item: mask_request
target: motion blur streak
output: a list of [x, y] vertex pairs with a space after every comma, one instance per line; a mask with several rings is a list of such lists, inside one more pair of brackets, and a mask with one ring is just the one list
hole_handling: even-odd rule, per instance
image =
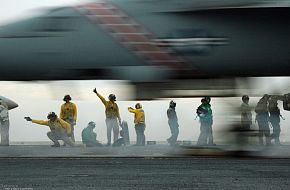
[[[60, 7], [46, 12], [39, 16], [2, 26], [0, 30], [0, 55], [1, 63], [0, 80], [57, 80], [80, 79], [109, 79], [128, 80], [137, 85], [149, 83], [153, 86], [157, 83], [177, 80], [176, 83], [182, 83], [186, 79], [248, 77], [257, 76], [289, 76], [289, 48], [288, 44], [290, 29], [288, 22], [290, 17], [289, 1], [198, 1], [182, 1], [182, 3], [173, 0], [165, 1], [151, 1], [110, 0], [106, 1], [95, 1], [70, 7]], [[17, 56], [13, 55], [17, 52]]]

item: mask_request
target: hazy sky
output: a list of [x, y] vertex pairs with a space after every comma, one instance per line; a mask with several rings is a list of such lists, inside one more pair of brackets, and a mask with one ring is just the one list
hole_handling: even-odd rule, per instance
[[[49, 131], [49, 127], [33, 124], [24, 120], [24, 116], [30, 116], [34, 119], [46, 119], [47, 113], [53, 111], [59, 114], [60, 106], [63, 102], [62, 99], [65, 94], [71, 94], [73, 101], [77, 104], [78, 110], [78, 119], [75, 134], [77, 140], [81, 140], [81, 130], [86, 126], [89, 121], [95, 121], [97, 125], [96, 129], [100, 141], [106, 143], [106, 132], [104, 108], [101, 102], [92, 91], [95, 86], [105, 98], [111, 93], [116, 94], [122, 119], [128, 122], [131, 140], [135, 140], [135, 134], [133, 120], [133, 114], [128, 112], [127, 108], [135, 105], [136, 101], [124, 101], [128, 98], [134, 97], [134, 88], [125, 82], [113, 81], [56, 81], [54, 82], [0, 82], [1, 89], [0, 94], [10, 98], [19, 104], [19, 108], [10, 111], [11, 126], [10, 131], [10, 137], [12, 141], [47, 141], [46, 133]], [[141, 103], [145, 111], [146, 117], [146, 134], [147, 140], [152, 140], [165, 141], [170, 135], [167, 119], [166, 111], [168, 107], [169, 100], [157, 100], [153, 101], [142, 101]], [[179, 140], [197, 140], [199, 133], [199, 121], [195, 119], [196, 115], [195, 112], [200, 103], [200, 98], [191, 98], [187, 99], [175, 99], [177, 103], [176, 111], [179, 119], [180, 129]], [[225, 130], [229, 123], [235, 119], [239, 119], [239, 115], [234, 115], [234, 109], [238, 107], [241, 103], [240, 98], [212, 98], [212, 105], [214, 116], [214, 130], [215, 136], [218, 141], [224, 140], [226, 134], [219, 132]], [[288, 140], [290, 130], [287, 123], [290, 118], [290, 113], [282, 110], [282, 114], [287, 120], [281, 122], [282, 128], [282, 141]], [[274, 81], [279, 79], [269, 79], [259, 82], [260, 89], [266, 86], [277, 86]], [[250, 102], [251, 106], [255, 106], [258, 98], [252, 98]], [[253, 80], [253, 84], [257, 83]]]
[[[48, 112], [53, 111], [59, 114], [60, 105], [63, 103], [62, 99], [65, 94], [71, 94], [73, 101], [78, 105], [78, 120], [75, 132], [77, 140], [81, 140], [80, 138], [81, 130], [86, 126], [89, 121], [94, 121], [98, 124], [96, 129], [100, 141], [105, 143], [106, 139], [106, 133], [104, 107], [98, 98], [91, 91], [95, 87], [106, 97], [111, 93], [115, 93], [118, 100], [123, 100], [134, 97], [134, 88], [126, 83], [121, 83], [114, 81], [57, 81], [52, 83], [38, 82], [0, 82], [0, 95], [10, 98], [19, 104], [19, 108], [10, 111], [11, 126], [10, 129], [10, 139], [13, 141], [47, 141], [46, 133], [49, 131], [48, 127], [33, 124], [24, 120], [24, 116], [30, 116], [36, 119], [45, 119]], [[0, 0], [0, 26], [13, 21], [39, 14], [39, 9], [63, 5], [67, 5], [80, 2], [79, 0]], [[167, 121], [166, 111], [168, 107], [169, 100], [150, 101], [141, 102], [145, 111], [147, 124], [146, 133], [147, 140], [158, 140], [163, 141], [169, 137], [170, 133]], [[195, 112], [197, 107], [200, 103], [200, 97], [193, 99], [176, 99], [177, 105], [177, 113], [179, 118], [180, 128], [179, 140], [196, 140], [199, 133], [199, 121], [194, 119], [196, 116]], [[217, 139], [221, 140], [225, 138], [225, 134], [217, 132], [224, 130], [228, 122], [232, 120], [234, 116], [231, 115], [233, 108], [238, 107], [241, 103], [240, 98], [212, 98], [212, 105], [214, 116], [214, 134]], [[275, 92], [285, 93], [290, 91], [289, 78], [260, 78], [252, 81], [252, 87], [256, 94], [261, 94]], [[135, 140], [135, 133], [133, 123], [133, 115], [127, 111], [127, 107], [134, 106], [136, 102], [118, 101], [122, 119], [128, 121], [130, 130], [131, 140]], [[285, 140], [289, 141], [290, 130], [289, 128], [290, 112], [281, 111], [287, 121], [281, 121], [282, 135], [281, 141]], [[250, 105], [255, 106], [257, 99], [251, 99]]]

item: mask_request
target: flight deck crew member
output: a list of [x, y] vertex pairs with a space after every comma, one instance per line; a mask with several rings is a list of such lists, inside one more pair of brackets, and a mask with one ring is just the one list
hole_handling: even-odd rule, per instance
[[61, 140], [67, 145], [72, 146], [74, 146], [74, 144], [71, 140], [70, 138], [71, 132], [71, 128], [70, 124], [63, 120], [57, 117], [57, 116], [54, 112], [50, 112], [47, 117], [48, 120], [36, 120], [32, 119], [29, 117], [25, 117], [26, 120], [36, 124], [49, 126], [51, 131], [47, 133], [48, 138], [55, 143], [51, 146], [53, 147], [60, 147], [60, 145], [58, 141]]
[[277, 99], [276, 99], [273, 97], [271, 97], [268, 101], [268, 109], [270, 116], [269, 115], [269, 120], [273, 128], [273, 132], [270, 136], [271, 141], [273, 139], [274, 139], [275, 145], [280, 145], [280, 134], [281, 130], [280, 125], [280, 118], [281, 114], [280, 113], [280, 108], [279, 110]]
[[83, 129], [82, 134], [82, 141], [84, 145], [85, 143], [86, 147], [93, 147], [102, 146], [102, 145], [97, 139], [97, 134], [93, 131], [96, 126], [96, 124], [92, 121], [88, 123], [87, 127]]
[[259, 130], [259, 143], [260, 145], [264, 145], [264, 141], [263, 139], [265, 135], [266, 141], [266, 145], [270, 145], [270, 132], [269, 123], [269, 118], [268, 105], [269, 95], [265, 94], [259, 101], [255, 109], [256, 115], [256, 121], [258, 122]]
[[213, 120], [212, 111], [211, 107], [210, 102], [211, 99], [208, 97], [206, 97], [201, 100], [201, 102], [202, 104], [198, 107], [197, 112], [200, 122], [200, 134], [197, 143], [197, 145], [215, 145], [213, 142], [213, 135], [212, 130]]
[[[110, 146], [111, 144], [111, 134], [113, 129], [114, 139], [114, 143], [117, 139], [118, 141], [119, 130], [119, 126], [120, 124], [121, 126], [121, 119], [118, 106], [115, 101], [116, 101], [116, 97], [114, 94], [110, 94], [108, 98], [109, 100], [110, 101], [105, 100], [105, 98], [100, 95], [96, 90], [96, 87], [93, 91], [100, 99], [104, 105], [105, 107], [106, 120], [107, 132], [107, 146]], [[118, 123], [119, 121], [119, 125], [118, 126]]]
[[168, 143], [172, 146], [176, 145], [176, 142], [178, 137], [179, 131], [179, 127], [177, 115], [175, 110], [176, 106], [176, 104], [172, 99], [169, 104], [169, 107], [167, 111], [168, 121], [168, 122], [170, 129], [171, 133], [171, 137], [170, 137], [167, 139]]
[[4, 101], [0, 99], [0, 125], [1, 141], [1, 145], [4, 146], [9, 146], [9, 119], [8, 108]]
[[65, 95], [63, 99], [65, 102], [66, 103], [62, 104], [60, 112], [60, 119], [61, 119], [67, 122], [71, 125], [71, 138], [73, 142], [75, 142], [74, 131], [74, 126], [76, 125], [77, 115], [77, 108], [75, 104], [71, 102], [69, 102], [73, 99], [69, 96], [71, 95]]
[[243, 145], [247, 145], [248, 143], [248, 133], [252, 124], [252, 117], [251, 108], [249, 105], [249, 96], [247, 95], [243, 95], [242, 98], [242, 102], [243, 102], [240, 107], [241, 117], [241, 124], [239, 130], [239, 132], [237, 138], [238, 142], [236, 143]]
[[145, 133], [144, 135], [145, 127], [145, 114], [140, 103], [138, 103], [135, 105], [135, 109], [134, 109], [131, 107], [128, 108], [128, 111], [132, 113], [134, 113], [134, 120], [136, 135], [137, 135], [136, 144], [138, 146], [145, 146]]
[[243, 97], [242, 95], [242, 99], [243, 103], [241, 105], [241, 127], [245, 130], [250, 130], [250, 126], [252, 125], [252, 118], [251, 107], [249, 105], [249, 97], [248, 95], [244, 95]]

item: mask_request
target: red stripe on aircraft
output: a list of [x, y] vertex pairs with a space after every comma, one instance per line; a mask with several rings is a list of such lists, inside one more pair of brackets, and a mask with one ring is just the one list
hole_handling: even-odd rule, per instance
[[153, 39], [153, 35], [147, 32], [141, 25], [137, 24], [122, 11], [116, 7], [103, 1], [92, 3], [77, 7], [82, 11], [85, 10], [87, 16], [93, 21], [97, 23], [102, 25], [107, 30], [120, 42], [126, 47], [137, 54], [154, 64], [167, 66], [167, 67], [177, 69], [183, 69], [185, 61], [178, 57], [173, 54], [170, 54], [166, 48], [159, 46], [155, 44]]

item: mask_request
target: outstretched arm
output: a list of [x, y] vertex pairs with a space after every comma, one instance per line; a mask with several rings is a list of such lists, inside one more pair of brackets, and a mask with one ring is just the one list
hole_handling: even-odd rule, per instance
[[131, 107], [130, 108], [129, 106], [128, 111], [132, 113], [136, 113], [136, 110]]
[[31, 122], [36, 124], [48, 126], [49, 124], [47, 120], [33, 120], [32, 118]]

